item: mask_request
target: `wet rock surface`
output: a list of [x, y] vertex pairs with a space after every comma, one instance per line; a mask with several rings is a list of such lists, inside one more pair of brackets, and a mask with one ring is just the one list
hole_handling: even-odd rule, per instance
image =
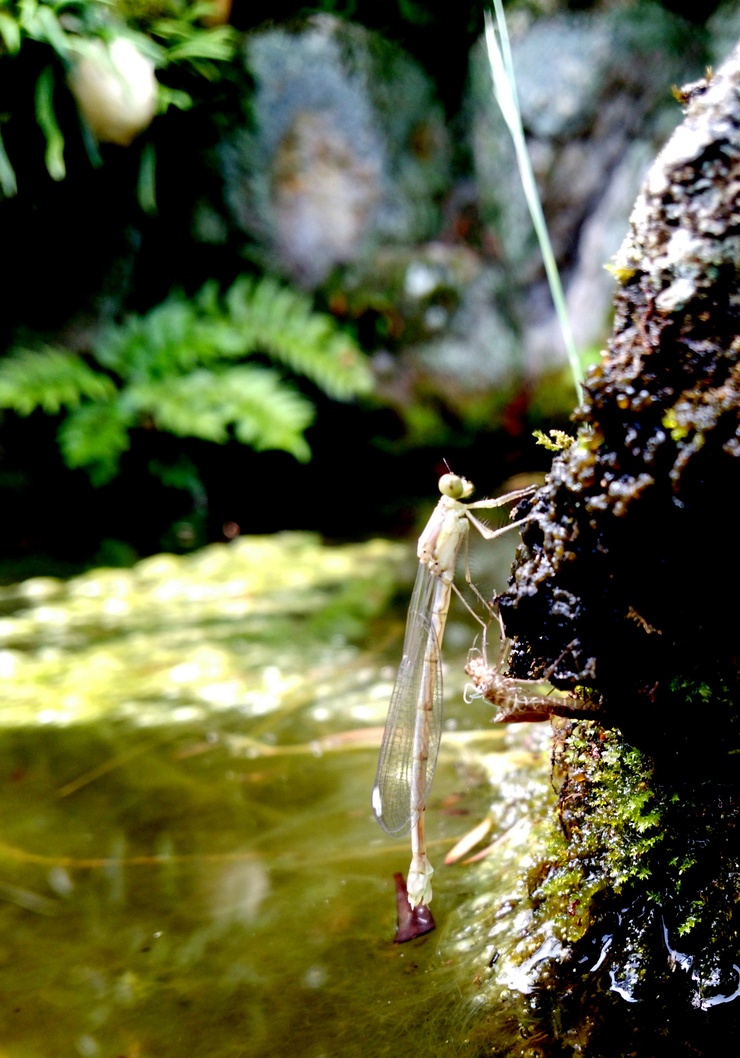
[[534, 909], [526, 930], [541, 943], [550, 930], [563, 945], [556, 957], [537, 960], [532, 985], [537, 1013], [560, 1040], [537, 1054], [642, 1055], [714, 1055], [723, 1034], [736, 1025], [740, 954], [738, 936], [740, 788], [737, 783], [739, 665], [732, 606], [740, 587], [740, 570], [734, 556], [734, 499], [740, 483], [740, 381], [737, 271], [738, 187], [740, 176], [740, 53], [737, 49], [715, 77], [691, 93], [684, 122], [655, 161], [632, 215], [630, 231], [616, 259], [616, 318], [608, 349], [586, 381], [576, 440], [556, 458], [544, 487], [536, 494], [509, 588], [500, 601], [507, 632], [514, 640], [508, 673], [520, 679], [549, 677], [556, 686], [602, 702], [602, 722], [559, 721], [554, 739], [559, 808], [550, 846], [528, 877]]
[[675, 681], [709, 680], [716, 693], [728, 694], [736, 679], [733, 639], [721, 599], [735, 596], [739, 585], [737, 565], [711, 567], [719, 526], [731, 524], [734, 492], [740, 476], [738, 421], [738, 298], [735, 266], [736, 182], [740, 155], [731, 125], [722, 142], [698, 142], [697, 126], [706, 110], [705, 95], [661, 156], [633, 213], [631, 233], [618, 255], [616, 271], [623, 281], [616, 299], [616, 320], [608, 351], [586, 381], [584, 402], [575, 417], [580, 426], [577, 441], [555, 460], [545, 488], [539, 492], [523, 537], [526, 553], [515, 569], [513, 590], [501, 601], [509, 631], [517, 636], [524, 623], [538, 632], [514, 649], [513, 668], [517, 675], [535, 677], [555, 664], [554, 683], [570, 689], [583, 683], [603, 695], [608, 713], [626, 730], [634, 723], [643, 745], [650, 736], [679, 743], [689, 737], [694, 756], [697, 742], [664, 706], [675, 694]]

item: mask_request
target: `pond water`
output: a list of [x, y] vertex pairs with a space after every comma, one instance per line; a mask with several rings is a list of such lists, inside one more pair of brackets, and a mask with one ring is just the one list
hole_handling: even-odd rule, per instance
[[[463, 704], [463, 662], [475, 632], [451, 619], [446, 652], [449, 717], [428, 817], [434, 863], [436, 932], [406, 945], [394, 945], [395, 911], [392, 874], [408, 867], [408, 840], [393, 841], [376, 828], [369, 805], [380, 735], [402, 639], [403, 617], [391, 605], [414, 551], [384, 542], [327, 548], [310, 536], [292, 534], [268, 538], [245, 538], [186, 557], [156, 556], [129, 570], [98, 570], [66, 582], [40, 578], [0, 590], [0, 676], [4, 690], [0, 734], [0, 1036], [3, 1058], [211, 1056], [215, 1058], [478, 1055], [504, 1044], [506, 1029], [484, 987], [494, 943], [484, 915], [515, 885], [513, 869], [530, 805], [548, 791], [546, 729], [493, 730], [482, 703]], [[495, 835], [514, 835], [478, 864], [443, 867], [444, 854], [459, 836], [488, 816]]]

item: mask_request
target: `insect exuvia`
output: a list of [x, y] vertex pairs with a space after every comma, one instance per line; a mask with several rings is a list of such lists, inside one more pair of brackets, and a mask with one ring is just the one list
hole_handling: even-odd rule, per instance
[[466, 702], [480, 697], [499, 709], [493, 720], [498, 723], [535, 722], [545, 721], [554, 716], [573, 718], [593, 717], [600, 707], [600, 703], [544, 687], [552, 675], [563, 655], [555, 663], [540, 680], [517, 679], [503, 675], [507, 663], [512, 641], [506, 637], [500, 615], [497, 615], [501, 629], [501, 648], [496, 662], [492, 665], [487, 660], [485, 645], [482, 653], [471, 652], [465, 670], [472, 682], [473, 692], [466, 691]]
[[489, 541], [523, 522], [511, 522], [502, 528], [489, 529], [471, 511], [492, 508], [519, 501], [534, 492], [534, 486], [517, 490], [497, 498], [464, 503], [474, 490], [471, 482], [449, 472], [439, 479], [440, 499], [418, 542], [419, 567], [408, 612], [402, 658], [391, 698], [371, 801], [377, 821], [388, 834], [402, 833], [410, 828], [412, 857], [406, 883], [409, 914], [400, 922], [395, 940], [400, 943], [435, 928], [428, 906], [432, 896], [432, 868], [426, 850], [424, 815], [441, 739], [443, 694], [440, 654], [458, 556], [472, 525]]

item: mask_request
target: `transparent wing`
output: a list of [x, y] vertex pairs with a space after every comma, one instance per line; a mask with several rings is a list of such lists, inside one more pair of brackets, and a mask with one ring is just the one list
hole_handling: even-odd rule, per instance
[[[403, 655], [392, 694], [382, 742], [372, 799], [376, 820], [387, 833], [400, 833], [408, 829], [412, 820], [412, 782], [414, 733], [420, 696], [427, 693], [433, 698], [428, 713], [428, 745], [425, 765], [423, 807], [433, 778], [441, 736], [443, 692], [439, 638], [442, 630], [433, 626], [433, 615], [437, 593], [446, 593], [448, 589], [426, 564], [420, 564], [410, 604], [404, 640]], [[431, 671], [424, 678], [427, 666]]]

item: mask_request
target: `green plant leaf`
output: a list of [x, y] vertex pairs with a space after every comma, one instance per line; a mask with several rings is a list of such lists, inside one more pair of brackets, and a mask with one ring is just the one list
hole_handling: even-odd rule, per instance
[[174, 463], [165, 463], [156, 459], [150, 460], [148, 464], [149, 471], [167, 487], [189, 492], [195, 498], [205, 504], [207, 499], [201, 479], [195, 464], [186, 456], [181, 455]]
[[98, 371], [79, 355], [52, 348], [39, 350], [17, 349], [0, 364], [0, 405], [25, 416], [38, 408], [54, 415], [66, 407], [68, 415], [57, 436], [67, 466], [86, 468], [96, 485], [110, 479], [117, 471], [121, 453], [129, 446], [129, 430], [145, 423], [175, 435], [195, 437], [220, 444], [233, 438], [258, 450], [280, 449], [305, 462], [311, 454], [304, 434], [313, 421], [314, 406], [270, 368], [242, 362], [257, 352], [312, 380], [332, 396], [348, 397], [368, 390], [373, 381], [367, 363], [351, 336], [344, 334], [332, 317], [316, 312], [309, 298], [268, 278], [257, 281], [244, 277], [236, 282], [223, 301], [216, 282], [207, 283], [193, 300], [177, 292], [143, 316], [130, 316], [121, 325], [107, 327], [97, 338], [92, 351]]
[[174, 89], [160, 83], [158, 89], [158, 113], [165, 113], [170, 106], [174, 106], [178, 109], [185, 111], [190, 109], [193, 105], [193, 99], [187, 92]]
[[581, 397], [583, 370], [575, 345], [564, 293], [528, 150], [522, 121], [503, 0], [492, 0], [495, 14], [495, 25], [490, 13], [485, 14], [485, 37], [493, 84], [494, 95], [513, 140], [523, 190], [539, 245], [569, 364], [577, 397]]
[[137, 184], [137, 196], [139, 204], [146, 214], [153, 216], [157, 214], [156, 189], [156, 156], [154, 143], [146, 143], [142, 151]]
[[35, 16], [33, 22], [33, 35], [38, 41], [49, 43], [59, 56], [66, 59], [70, 55], [72, 40], [64, 30], [56, 14], [48, 4], [41, 3], [36, 6]]
[[93, 484], [97, 486], [107, 483], [118, 473], [120, 457], [129, 447], [129, 429], [132, 421], [120, 404], [111, 403], [86, 404], [71, 411], [58, 430], [58, 443], [66, 465], [71, 468], [85, 467]]
[[248, 346], [266, 352], [274, 359], [310, 379], [334, 399], [345, 399], [372, 391], [373, 379], [368, 362], [350, 335], [342, 331], [331, 316], [316, 312], [311, 301], [307, 296], [279, 283], [268, 276], [256, 283], [245, 276], [237, 280], [226, 296], [226, 302], [231, 318], [241, 331]]
[[[160, 19], [151, 26], [152, 35], [166, 42], [165, 59], [167, 64], [186, 61], [211, 60], [218, 62], [229, 62], [233, 58], [238, 38], [232, 27], [226, 25], [207, 28], [180, 20], [170, 19]], [[191, 18], [195, 15], [192, 9], [190, 13]]]
[[15, 172], [5, 149], [1, 133], [0, 134], [0, 186], [5, 197], [13, 197], [17, 192], [17, 184]]
[[121, 325], [108, 327], [95, 342], [94, 351], [99, 362], [108, 368], [115, 371], [124, 379], [143, 381], [163, 373], [187, 370], [199, 361], [193, 353], [192, 344], [188, 339], [194, 324], [194, 312], [180, 296], [173, 296], [144, 316], [130, 316]]
[[235, 366], [216, 373], [202, 369], [181, 377], [129, 388], [125, 400], [140, 414], [149, 414], [158, 428], [180, 436], [191, 436], [223, 444], [233, 435], [242, 442], [258, 450], [277, 449], [289, 452], [303, 462], [311, 456], [303, 433], [313, 420], [313, 409], [309, 402], [282, 382], [276, 374], [268, 369], [245, 366]]
[[21, 29], [18, 21], [5, 12], [0, 12], [0, 35], [7, 51], [10, 55], [19, 53], [21, 43]]
[[202, 33], [172, 45], [167, 51], [168, 63], [201, 60], [227, 61], [233, 56], [234, 48], [234, 33], [227, 27], [221, 27], [222, 32], [214, 29], [208, 34]]
[[86, 399], [97, 401], [111, 400], [116, 391], [112, 381], [105, 375], [91, 369], [82, 358], [72, 353], [48, 347], [41, 350], [18, 349], [0, 362], [0, 407], [9, 408], [26, 417], [38, 408], [49, 414], [56, 414], [64, 407], [73, 408]]
[[222, 360], [240, 359], [259, 351], [310, 380], [335, 399], [345, 399], [372, 391], [373, 380], [369, 365], [353, 338], [339, 327], [331, 316], [316, 312], [309, 297], [266, 277], [257, 282], [245, 276], [236, 281], [226, 296], [226, 312], [221, 305], [216, 283], [207, 283], [194, 300], [186, 300], [182, 294], [174, 294], [143, 317], [130, 317], [120, 326], [106, 330], [95, 344], [95, 355], [101, 364], [128, 380], [141, 383], [187, 372], [201, 366], [214, 366]]
[[65, 177], [66, 171], [64, 160], [64, 138], [59, 127], [53, 105], [54, 83], [54, 69], [49, 65], [42, 71], [37, 80], [35, 98], [35, 109], [37, 121], [43, 132], [46, 139], [46, 148], [45, 157], [47, 169], [52, 179], [59, 181]]

